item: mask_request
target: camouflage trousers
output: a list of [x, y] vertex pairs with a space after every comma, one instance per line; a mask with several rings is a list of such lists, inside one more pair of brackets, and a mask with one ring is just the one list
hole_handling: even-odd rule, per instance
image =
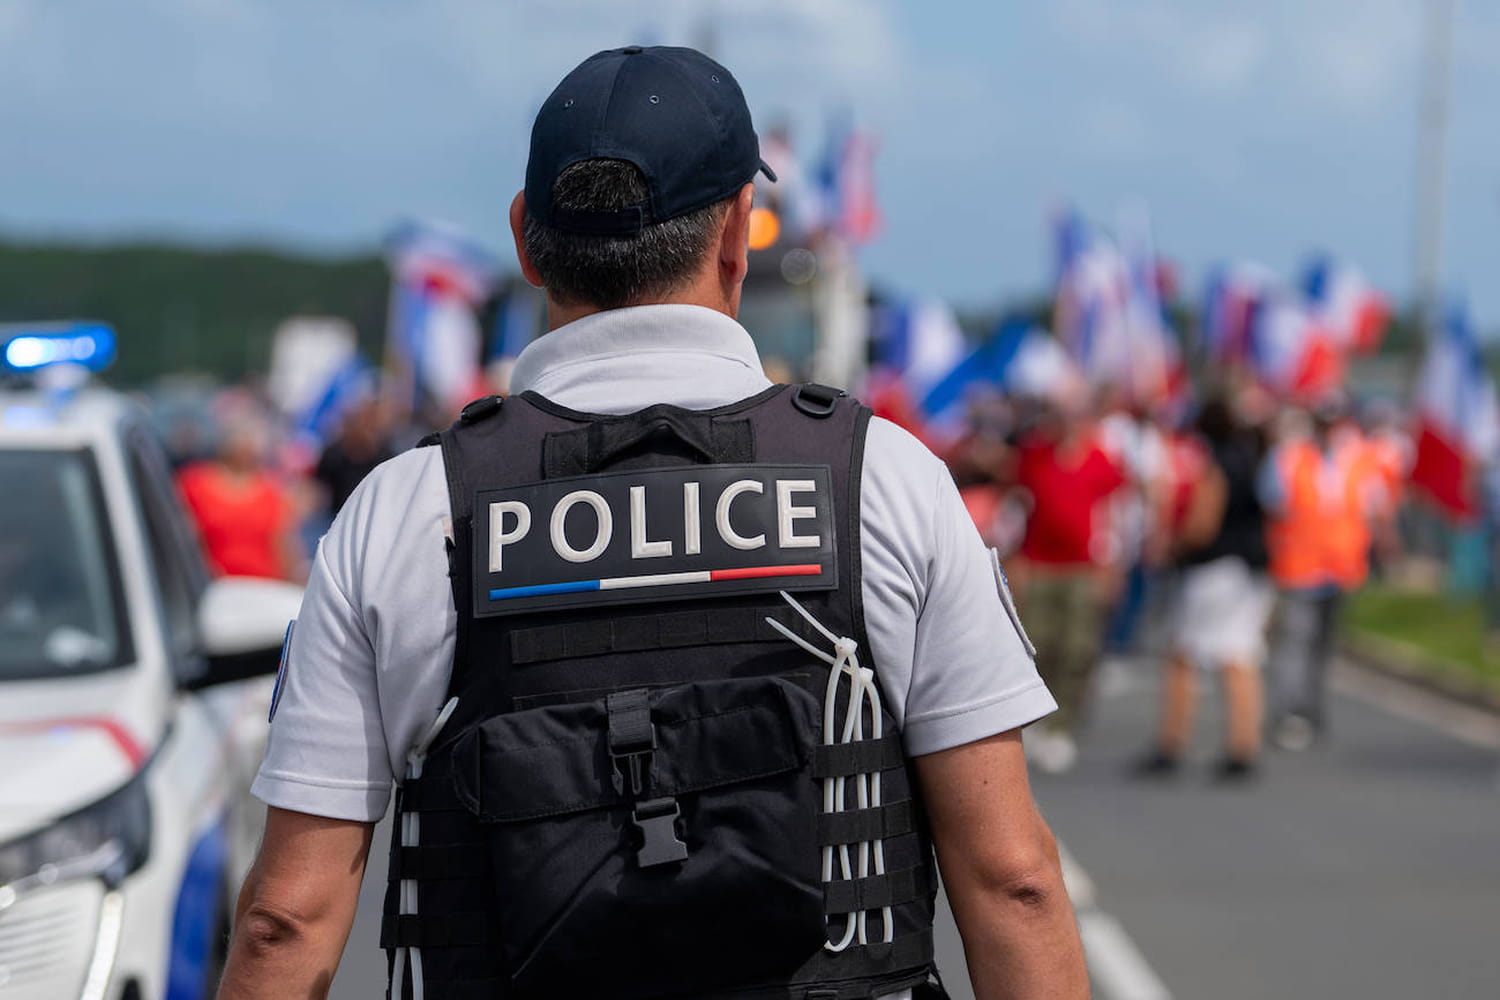
[[1072, 733], [1077, 727], [1088, 698], [1102, 646], [1103, 610], [1097, 571], [1090, 566], [1074, 570], [1048, 570], [1030, 573], [1018, 600], [1025, 627], [1036, 649], [1038, 671], [1058, 703], [1058, 711], [1042, 722], [1043, 726], [1056, 731]]

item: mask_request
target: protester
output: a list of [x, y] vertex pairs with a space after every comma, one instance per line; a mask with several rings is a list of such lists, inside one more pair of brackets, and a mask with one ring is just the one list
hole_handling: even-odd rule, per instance
[[216, 457], [185, 466], [178, 474], [178, 488], [197, 526], [207, 560], [214, 573], [298, 580], [304, 576], [303, 556], [297, 534], [298, 511], [291, 495], [267, 467], [268, 431], [262, 419], [242, 414], [225, 423]]
[[1251, 777], [1259, 756], [1264, 696], [1261, 669], [1265, 653], [1265, 633], [1274, 595], [1265, 574], [1267, 563], [1263, 513], [1257, 490], [1257, 475], [1264, 451], [1260, 438], [1242, 426], [1223, 397], [1206, 401], [1195, 424], [1207, 459], [1198, 470], [1173, 542], [1175, 560], [1182, 568], [1172, 607], [1171, 648], [1163, 673], [1160, 723], [1154, 748], [1138, 767], [1145, 775], [1167, 775], [1177, 770], [1190, 742], [1196, 697], [1197, 670], [1217, 673], [1221, 679], [1225, 707], [1226, 747], [1215, 774], [1225, 780]]
[[1004, 560], [1015, 552], [1023, 538], [1028, 509], [1015, 483], [1017, 402], [995, 393], [979, 395], [970, 403], [965, 433], [948, 452], [947, 462], [959, 488], [960, 495], [984, 542]]
[[1374, 457], [1340, 402], [1325, 402], [1313, 412], [1307, 435], [1294, 432], [1273, 451], [1261, 473], [1261, 498], [1270, 516], [1268, 535], [1271, 574], [1281, 594], [1272, 662], [1273, 739], [1282, 749], [1304, 750], [1326, 730], [1325, 695], [1327, 670], [1332, 657], [1340, 613], [1346, 595], [1363, 584], [1368, 574], [1372, 520], [1385, 517], [1390, 502]]
[[341, 510], [354, 490], [371, 470], [394, 455], [386, 431], [385, 415], [380, 400], [375, 397], [369, 397], [352, 406], [341, 419], [338, 436], [324, 448], [313, 471], [313, 478], [326, 490], [328, 514], [333, 517]]
[[1391, 402], [1381, 401], [1369, 405], [1364, 412], [1364, 437], [1378, 482], [1385, 492], [1384, 500], [1372, 523], [1371, 573], [1378, 576], [1390, 571], [1400, 559], [1402, 548], [1398, 515], [1405, 497], [1407, 480], [1412, 467], [1413, 449], [1410, 437], [1403, 428], [1399, 409]]
[[1101, 442], [1111, 457], [1127, 474], [1127, 486], [1116, 492], [1109, 502], [1110, 534], [1115, 546], [1110, 559], [1121, 568], [1121, 585], [1108, 614], [1105, 636], [1106, 648], [1110, 653], [1127, 653], [1138, 647], [1138, 635], [1147, 605], [1151, 577], [1160, 564], [1162, 547], [1159, 531], [1162, 519], [1161, 507], [1167, 502], [1168, 460], [1165, 437], [1143, 406], [1128, 407], [1122, 397], [1113, 397], [1100, 421]]
[[1077, 758], [1075, 735], [1100, 651], [1104, 610], [1111, 585], [1104, 501], [1127, 482], [1125, 473], [1101, 445], [1097, 426], [1081, 393], [1066, 391], [1038, 422], [1034, 432], [1021, 441], [1015, 482], [1031, 495], [1031, 511], [1018, 559], [1012, 562], [1027, 627], [1036, 648], [1038, 668], [1060, 708], [1035, 734], [1030, 743], [1036, 764], [1043, 770], [1055, 773], [1070, 770]]

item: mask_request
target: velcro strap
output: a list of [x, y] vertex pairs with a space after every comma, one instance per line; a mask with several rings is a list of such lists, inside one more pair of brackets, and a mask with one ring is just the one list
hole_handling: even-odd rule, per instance
[[930, 895], [930, 879], [925, 866], [854, 879], [833, 881], [824, 884], [825, 913], [833, 914], [852, 913], [892, 906], [924, 898]]
[[910, 800], [902, 800], [882, 806], [831, 813], [823, 813], [818, 816], [818, 840], [821, 845], [835, 845], [887, 839], [911, 832], [913, 828], [912, 804]]
[[431, 845], [403, 846], [398, 849], [398, 861], [397, 878], [424, 881], [453, 880], [482, 876], [488, 871], [488, 858], [486, 849], [481, 844], [460, 844], [456, 845]]
[[544, 626], [514, 630], [510, 637], [512, 665], [518, 665], [602, 655], [721, 644], [786, 641], [763, 620], [768, 616], [800, 633], [807, 631], [799, 616], [782, 606], [777, 607], [704, 609], [656, 615], [638, 616], [560, 626]]
[[659, 404], [633, 414], [590, 421], [582, 427], [545, 434], [542, 444], [544, 478], [551, 479], [595, 473], [635, 450], [646, 446], [661, 454], [676, 455], [693, 462], [728, 464], [754, 462], [755, 455], [753, 427], [748, 419], [725, 419]]
[[929, 927], [922, 930], [898, 936], [891, 942], [877, 942], [863, 945], [853, 944], [838, 954], [857, 957], [870, 962], [900, 968], [910, 968], [932, 963], [934, 955], [933, 930]]
[[611, 756], [622, 756], [649, 752], [656, 747], [655, 731], [651, 720], [647, 689], [634, 689], [610, 694], [605, 701], [608, 715], [608, 745]]
[[815, 748], [812, 767], [813, 776], [820, 779], [825, 778], [848, 777], [894, 769], [903, 766], [905, 759], [899, 736], [892, 734], [877, 740], [870, 739], [831, 745], [820, 745]]
[[400, 811], [417, 813], [462, 811], [464, 807], [446, 777], [433, 776], [428, 778], [405, 780], [399, 791]]
[[380, 942], [382, 948], [412, 947], [417, 948], [472, 947], [488, 944], [491, 938], [488, 916], [482, 913], [429, 913], [419, 914], [383, 915]]

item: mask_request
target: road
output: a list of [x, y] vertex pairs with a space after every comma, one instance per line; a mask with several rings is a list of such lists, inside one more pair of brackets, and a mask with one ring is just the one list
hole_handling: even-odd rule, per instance
[[[1117, 675], [1102, 687], [1078, 771], [1060, 778], [1035, 778], [1036, 794], [1046, 815], [1095, 884], [1098, 905], [1117, 920], [1176, 1000], [1263, 1000], [1268, 997], [1329, 998], [1494, 997], [1500, 993], [1500, 800], [1495, 749], [1493, 727], [1470, 743], [1449, 733], [1473, 720], [1451, 717], [1410, 691], [1390, 692], [1359, 674], [1341, 673], [1328, 745], [1302, 754], [1270, 753], [1261, 779], [1250, 787], [1219, 788], [1209, 781], [1218, 719], [1201, 719], [1195, 765], [1172, 782], [1146, 784], [1122, 775], [1129, 760], [1144, 749], [1154, 709], [1154, 678], [1137, 674]], [[1437, 717], [1443, 728], [1393, 714], [1390, 707]]]
[[[1248, 787], [1220, 788], [1208, 780], [1217, 723], [1211, 710], [1201, 721], [1193, 765], [1173, 781], [1144, 783], [1125, 776], [1128, 761], [1144, 747], [1154, 706], [1154, 678], [1140, 670], [1108, 673], [1074, 774], [1034, 778], [1038, 802], [1079, 867], [1069, 873], [1082, 914], [1098, 1000], [1245, 1000], [1323, 998], [1491, 997], [1500, 992], [1500, 791], [1496, 785], [1499, 728], [1348, 671], [1340, 675], [1328, 745], [1303, 754], [1271, 753], [1261, 779]], [[351, 944], [331, 995], [336, 1000], [368, 1000], [382, 994], [384, 962], [377, 946], [383, 863], [372, 863]], [[971, 1000], [956, 933], [946, 913], [939, 929], [939, 960], [954, 1000]]]

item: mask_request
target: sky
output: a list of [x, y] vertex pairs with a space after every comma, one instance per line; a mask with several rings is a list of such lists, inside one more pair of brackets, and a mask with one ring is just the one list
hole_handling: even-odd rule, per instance
[[[276, 0], [0, 0], [0, 234], [106, 241], [146, 236], [213, 245], [251, 241], [326, 253], [373, 248], [396, 219], [420, 215], [457, 222], [512, 260], [505, 212], [523, 174], [530, 121], [540, 102], [569, 68], [596, 49], [632, 43], [706, 44], [739, 78], [760, 127], [788, 119], [802, 153], [817, 154], [825, 120], [844, 108], [880, 138], [876, 167], [884, 229], [860, 254], [871, 279], [903, 293], [940, 296], [962, 307], [985, 307], [1044, 291], [1049, 278], [1048, 213], [1067, 201], [1107, 228], [1125, 205], [1148, 206], [1159, 251], [1176, 262], [1190, 291], [1217, 261], [1257, 259], [1290, 278], [1316, 249], [1348, 258], [1397, 300], [1412, 292], [1422, 4], [1406, 0], [1264, 0], [1254, 5], [1201, 0], [1050, 0], [1047, 4], [937, 0]], [[1483, 327], [1500, 328], [1500, 132], [1488, 96], [1500, 92], [1500, 4], [1457, 0], [1441, 278], [1446, 289], [1466, 296]]]

